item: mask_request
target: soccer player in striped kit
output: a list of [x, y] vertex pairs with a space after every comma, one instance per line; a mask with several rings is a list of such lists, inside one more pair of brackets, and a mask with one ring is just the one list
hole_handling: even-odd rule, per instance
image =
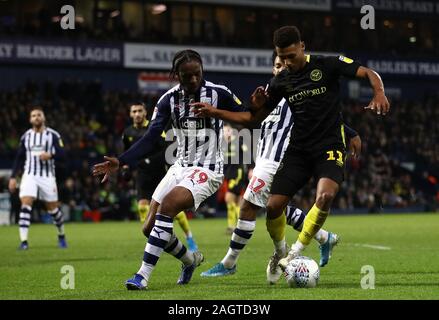
[[[223, 180], [224, 155], [221, 148], [223, 140], [223, 121], [218, 119], [196, 117], [191, 106], [192, 102], [207, 102], [220, 109], [225, 108], [231, 111], [243, 111], [242, 103], [227, 87], [215, 84], [203, 79], [203, 66], [201, 56], [193, 50], [184, 50], [175, 54], [172, 65], [171, 75], [178, 79], [179, 84], [161, 96], [156, 106], [150, 127], [145, 135], [128, 150], [117, 158], [105, 157], [106, 161], [94, 166], [93, 175], [97, 176], [104, 175], [103, 182], [107, 180], [110, 174], [116, 172], [121, 165], [131, 165], [152, 151], [153, 142], [159, 138], [168, 121], [171, 121], [172, 127], [177, 139], [177, 160], [170, 168], [165, 176], [157, 187], [152, 197], [155, 202], [159, 204], [152, 230], [149, 235], [141, 267], [135, 275], [125, 283], [128, 290], [137, 290], [146, 289], [152, 272], [163, 251], [167, 252], [179, 259], [183, 264], [178, 284], [186, 284], [190, 281], [195, 269], [204, 259], [200, 252], [189, 252], [173, 231], [173, 220], [176, 215], [183, 210], [192, 208], [197, 209], [199, 205], [219, 188]], [[257, 90], [252, 97], [252, 102], [256, 99], [263, 99], [263, 92]]]
[[[137, 170], [136, 185], [136, 189], [138, 204], [138, 209], [140, 220], [147, 229], [149, 221], [146, 221], [149, 213], [156, 214], [157, 205], [150, 206], [152, 194], [159, 183], [166, 173], [167, 167], [165, 159], [165, 153], [166, 147], [165, 134], [163, 131], [162, 138], [157, 140], [154, 149], [156, 150], [146, 158], [139, 161], [135, 169]], [[133, 124], [124, 130], [122, 138], [125, 152], [127, 150], [145, 134], [148, 128], [150, 121], [147, 120], [147, 112], [146, 107], [143, 102], [136, 102], [130, 105], [130, 117], [132, 118]], [[175, 217], [186, 236], [186, 240], [190, 251], [197, 251], [198, 247], [193, 237], [186, 214], [183, 210]], [[131, 177], [131, 168], [127, 165], [122, 166], [122, 176], [128, 181]], [[145, 233], [149, 234], [149, 230]]]
[[[256, 164], [244, 195], [237, 227], [230, 242], [229, 250], [223, 260], [200, 275], [204, 277], [215, 277], [235, 274], [238, 256], [248, 242], [255, 228], [256, 222], [256, 215], [260, 208], [265, 208], [268, 200], [270, 188], [275, 174], [279, 166], [290, 140], [290, 134], [294, 121], [290, 108], [283, 98], [261, 124], [261, 130], [258, 142]], [[306, 214], [303, 210], [295, 207], [290, 203], [284, 214], [273, 220], [267, 219], [267, 229], [272, 239], [275, 249], [274, 253], [271, 257], [267, 267], [267, 281], [271, 284], [276, 283], [281, 275], [282, 271], [278, 265], [279, 260], [285, 256], [289, 249], [285, 241], [285, 228], [286, 224], [301, 232]], [[320, 266], [324, 266], [328, 263], [332, 249], [338, 243], [338, 236], [321, 228], [314, 237], [319, 244], [320, 252]], [[239, 122], [239, 113], [232, 114], [221, 111], [210, 113], [214, 111], [210, 106], [198, 104], [198, 112], [203, 115], [223, 117], [230, 121]], [[361, 150], [361, 141], [358, 135], [353, 129], [346, 127], [352, 153], [358, 155]], [[286, 67], [273, 51], [273, 76], [278, 74]], [[244, 229], [248, 234], [242, 233]]]
[[28, 234], [31, 221], [31, 215], [33, 202], [37, 197], [44, 202], [48, 212], [52, 217], [58, 231], [58, 244], [60, 248], [67, 248], [66, 238], [65, 240], [63, 213], [61, 212], [58, 201], [58, 194], [55, 173], [55, 160], [61, 160], [64, 156], [63, 143], [59, 133], [45, 125], [45, 116], [41, 107], [37, 106], [31, 109], [30, 114], [30, 121], [32, 128], [26, 131], [21, 137], [19, 147], [13, 167], [11, 177], [9, 181], [9, 189], [11, 193], [15, 191], [17, 187], [16, 177], [19, 171], [23, 171], [20, 187], [19, 195], [21, 202], [21, 207], [19, 219], [19, 233], [21, 242], [19, 249], [24, 250], [28, 250]]

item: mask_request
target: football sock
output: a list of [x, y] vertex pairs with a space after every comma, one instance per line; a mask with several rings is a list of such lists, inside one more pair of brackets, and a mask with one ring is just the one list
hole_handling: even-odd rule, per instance
[[237, 205], [233, 202], [229, 203], [227, 203], [227, 220], [228, 228], [234, 229], [236, 226], [236, 211], [235, 206]]
[[[302, 231], [303, 226], [303, 222], [306, 216], [306, 214], [300, 209], [290, 205], [288, 205], [286, 211], [286, 218], [287, 224], [291, 226], [296, 230], [300, 232], [301, 231]], [[328, 237], [328, 231], [324, 230], [325, 229], [321, 229], [315, 234], [314, 239], [315, 239], [320, 243], [318, 244], [323, 244], [327, 241]]]
[[282, 215], [274, 219], [269, 219], [267, 216], [266, 223], [267, 231], [268, 231], [273, 242], [275, 249], [276, 252], [281, 255], [285, 255], [285, 232], [286, 220], [286, 216], [287, 215], [283, 214]]
[[138, 206], [138, 210], [139, 218], [141, 222], [145, 222], [145, 221], [147, 217], [148, 211], [149, 213], [150, 205], [148, 204], [139, 204]]
[[186, 235], [187, 237], [190, 232], [190, 229], [188, 220], [186, 215], [183, 211], [181, 212], [175, 216], [175, 218], [183, 231]]
[[31, 219], [31, 217], [32, 207], [27, 205], [22, 205], [19, 216], [19, 233], [21, 242], [29, 240], [28, 239], [28, 233], [30, 225]]
[[252, 221], [244, 220], [239, 219], [236, 227], [234, 230], [230, 243], [229, 249], [226, 255], [221, 262], [222, 262], [225, 267], [229, 269], [233, 267], [237, 262], [240, 253], [250, 239], [255, 229], [256, 221]]
[[302, 230], [299, 235], [298, 240], [305, 246], [309, 245], [309, 244], [318, 231], [320, 230], [329, 214], [329, 211], [322, 211], [314, 204], [306, 216], [303, 225]]
[[193, 254], [189, 251], [187, 249], [174, 233], [173, 233], [167, 245], [165, 246], [164, 251], [172, 255], [176, 258], [180, 260], [183, 264], [187, 266], [193, 264], [194, 261]]
[[148, 280], [156, 264], [159, 259], [162, 252], [167, 245], [171, 238], [173, 233], [173, 220], [171, 217], [158, 213], [157, 212], [154, 226], [151, 232], [146, 245], [142, 265], [140, 269], [139, 268], [138, 274], [142, 275], [146, 280]]
[[53, 219], [53, 224], [57, 227], [58, 231], [58, 235], [63, 236], [64, 234], [64, 221], [63, 214], [59, 207], [49, 212]]

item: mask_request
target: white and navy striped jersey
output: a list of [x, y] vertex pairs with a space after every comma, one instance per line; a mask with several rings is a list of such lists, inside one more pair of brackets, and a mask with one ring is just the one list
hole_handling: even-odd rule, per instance
[[[15, 177], [17, 173], [20, 169], [23, 169], [23, 174], [44, 177], [55, 177], [55, 160], [63, 156], [64, 155], [63, 146], [60, 134], [56, 131], [47, 127], [41, 132], [37, 132], [32, 129], [28, 130], [21, 136], [19, 148], [14, 164], [12, 173], [12, 177]], [[48, 160], [41, 160], [40, 155], [44, 152], [52, 154], [52, 158]]]
[[293, 125], [293, 120], [292, 113], [285, 99], [282, 99], [277, 106], [261, 124], [261, 131], [257, 148], [257, 159], [264, 159], [276, 162], [280, 162], [288, 145], [290, 136], [291, 129]]
[[136, 159], [150, 152], [153, 145], [152, 141], [160, 135], [170, 120], [177, 140], [177, 164], [184, 167], [197, 166], [207, 168], [222, 175], [224, 159], [222, 147], [223, 143], [223, 121], [219, 119], [198, 117], [193, 113], [192, 108], [189, 104], [195, 102], [201, 102], [208, 103], [217, 108], [233, 111], [245, 111], [241, 102], [227, 87], [203, 80], [200, 88], [197, 93], [189, 95], [184, 93], [183, 89], [178, 85], [174, 87], [161, 96], [154, 111], [149, 128], [146, 134], [126, 152], [119, 157], [121, 163], [132, 165]]

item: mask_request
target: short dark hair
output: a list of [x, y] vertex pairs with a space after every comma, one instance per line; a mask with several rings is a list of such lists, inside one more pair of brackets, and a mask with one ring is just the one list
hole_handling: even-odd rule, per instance
[[35, 106], [31, 106], [29, 109], [29, 116], [33, 111], [37, 110], [40, 111], [44, 113], [44, 112], [43, 108], [39, 105], [33, 105]]
[[273, 38], [273, 45], [276, 47], [281, 48], [285, 48], [293, 44], [295, 44], [301, 42], [301, 37], [300, 32], [296, 26], [284, 26], [274, 31]]
[[178, 52], [175, 55], [172, 62], [172, 68], [170, 74], [171, 78], [177, 74], [179, 66], [183, 63], [186, 62], [192, 61], [194, 60], [199, 62], [201, 66], [202, 70], [203, 68], [202, 59], [199, 53], [195, 51], [190, 49], [186, 49]]
[[131, 111], [132, 106], [137, 105], [135, 106], [140, 105], [146, 110], [147, 110], [145, 103], [141, 101], [134, 101], [129, 104], [130, 108]]

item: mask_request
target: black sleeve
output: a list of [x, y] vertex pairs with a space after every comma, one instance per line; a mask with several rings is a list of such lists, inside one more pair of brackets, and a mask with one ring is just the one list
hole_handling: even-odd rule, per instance
[[224, 88], [217, 88], [218, 98], [218, 104], [217, 102], [218, 109], [221, 109], [235, 112], [239, 112], [246, 111], [246, 109], [244, 108], [242, 103], [238, 97], [230, 91], [227, 87], [222, 87]]
[[65, 158], [65, 152], [63, 143], [60, 136], [53, 134], [53, 147], [51, 151], [52, 157], [54, 159], [57, 161], [66, 159]]
[[268, 100], [265, 106], [267, 108], [271, 110], [273, 110], [283, 98], [282, 87], [280, 84], [281, 80], [283, 77], [283, 72], [282, 72], [277, 76], [273, 77], [270, 81], [266, 90], [269, 96]]
[[127, 134], [127, 129], [125, 129], [122, 136], [122, 140], [124, 147], [124, 151], [128, 150], [130, 146], [129, 138]]
[[356, 136], [358, 136], [358, 132], [357, 132], [353, 129], [350, 127], [346, 125], [344, 125], [344, 129], [345, 133], [347, 139], [349, 140], [355, 137]]
[[329, 57], [325, 57], [325, 63], [326, 65], [334, 76], [343, 76], [351, 78], [355, 77], [358, 69], [361, 65], [360, 63], [349, 58], [342, 56], [331, 56]]
[[17, 175], [18, 171], [22, 168], [24, 164], [26, 151], [24, 143], [24, 138], [22, 138], [14, 161], [12, 171], [11, 178], [15, 178]]
[[155, 142], [159, 139], [169, 120], [171, 115], [170, 112], [169, 97], [163, 96], [159, 101], [155, 109], [152, 117], [151, 122], [147, 131], [143, 136], [118, 158], [121, 164], [122, 165], [126, 164], [130, 166], [135, 166], [140, 159], [145, 158], [153, 149], [154, 151]]
[[163, 161], [163, 160], [165, 157], [166, 146], [167, 146], [166, 142], [162, 136], [157, 142], [155, 147], [155, 151], [148, 157], [150, 159], [151, 163], [157, 163]]

